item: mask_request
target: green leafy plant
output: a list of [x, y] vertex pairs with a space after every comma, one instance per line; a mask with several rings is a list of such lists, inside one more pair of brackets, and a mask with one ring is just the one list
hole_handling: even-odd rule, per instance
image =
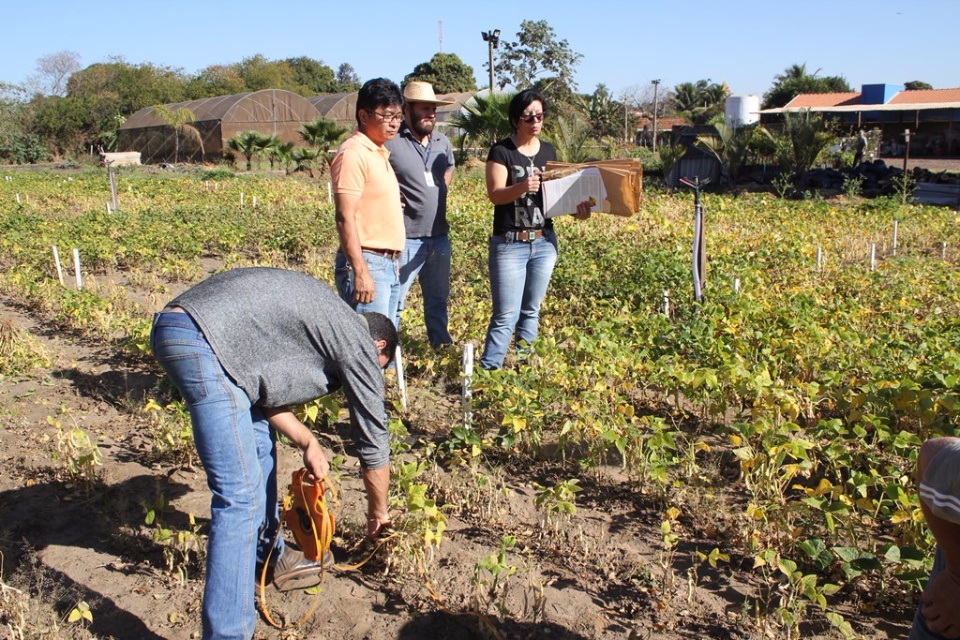
[[536, 493], [535, 505], [542, 511], [545, 526], [552, 528], [556, 535], [569, 521], [576, 512], [576, 494], [583, 490], [577, 478], [564, 480], [551, 487], [547, 487], [536, 483], [532, 483]]
[[88, 489], [99, 483], [102, 463], [102, 455], [97, 445], [84, 430], [76, 426], [65, 430], [60, 421], [48, 415], [47, 422], [56, 428], [56, 449], [53, 455], [54, 460], [59, 462], [63, 473], [67, 482], [80, 484]]
[[144, 515], [144, 523], [151, 528], [152, 541], [162, 548], [167, 571], [184, 583], [192, 576], [200, 574], [205, 558], [206, 536], [201, 533], [201, 525], [197, 524], [193, 515], [188, 513], [188, 528], [180, 530], [165, 522], [165, 515], [172, 510], [165, 496], [159, 495], [153, 504], [141, 502]]
[[473, 581], [475, 589], [475, 609], [485, 614], [493, 608], [501, 616], [509, 615], [510, 611], [506, 603], [506, 596], [509, 589], [510, 579], [518, 570], [518, 566], [510, 563], [507, 556], [509, 550], [516, 546], [516, 537], [508, 535], [503, 537], [497, 552], [484, 557], [475, 565]]

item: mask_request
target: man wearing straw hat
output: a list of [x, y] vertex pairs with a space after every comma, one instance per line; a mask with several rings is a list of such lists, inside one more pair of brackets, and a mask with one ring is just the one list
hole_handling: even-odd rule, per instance
[[434, 348], [454, 342], [448, 331], [448, 303], [450, 280], [451, 254], [446, 213], [446, 199], [455, 164], [451, 143], [445, 135], [436, 130], [436, 113], [438, 105], [448, 105], [455, 101], [438, 99], [431, 84], [423, 81], [409, 81], [404, 88], [404, 120], [397, 135], [383, 145], [390, 151], [389, 159], [397, 176], [404, 205], [405, 247], [400, 260], [400, 293], [395, 322], [398, 327], [406, 296], [415, 278], [419, 278], [424, 307], [424, 317], [428, 340]]

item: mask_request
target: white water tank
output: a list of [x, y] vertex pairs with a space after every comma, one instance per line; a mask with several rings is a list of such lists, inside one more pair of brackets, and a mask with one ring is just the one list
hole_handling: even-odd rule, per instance
[[753, 124], [759, 122], [760, 96], [752, 94], [742, 94], [740, 95], [731, 95], [726, 98], [725, 107], [725, 124], [735, 128], [740, 126]]

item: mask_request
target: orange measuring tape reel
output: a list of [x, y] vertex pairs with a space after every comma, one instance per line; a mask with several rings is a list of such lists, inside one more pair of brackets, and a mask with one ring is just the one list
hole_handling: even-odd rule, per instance
[[293, 472], [287, 495], [284, 500], [281, 521], [293, 534], [305, 557], [311, 560], [318, 560], [330, 546], [335, 530], [335, 522], [333, 513], [328, 511], [325, 496], [328, 491], [336, 501], [336, 494], [332, 484], [327, 478], [311, 481], [307, 479], [308, 473], [305, 468]]
[[[327, 477], [311, 481], [306, 477], [309, 475], [306, 469], [300, 469], [292, 473], [292, 479], [282, 505], [280, 524], [291, 530], [305, 557], [311, 560], [318, 560], [329, 549], [335, 530], [334, 514], [327, 509], [326, 498], [327, 490], [336, 501], [336, 493], [332, 483]], [[272, 626], [282, 629], [299, 626], [312, 615], [320, 601], [320, 590], [316, 592], [314, 603], [306, 613], [295, 623], [284, 626], [275, 621], [267, 605], [266, 586], [266, 577], [269, 560], [269, 555], [260, 576], [261, 608], [266, 619]], [[324, 568], [321, 560], [320, 574], [322, 579]], [[271, 555], [277, 541], [276, 537], [271, 547]], [[275, 537], [282, 535], [279, 528]]]

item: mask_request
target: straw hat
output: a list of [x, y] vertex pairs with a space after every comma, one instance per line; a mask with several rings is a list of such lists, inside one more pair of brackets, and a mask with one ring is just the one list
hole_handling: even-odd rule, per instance
[[456, 100], [442, 100], [438, 99], [431, 84], [424, 81], [411, 81], [406, 84], [403, 91], [403, 100], [408, 103], [414, 102], [437, 105], [446, 105], [453, 104]]

